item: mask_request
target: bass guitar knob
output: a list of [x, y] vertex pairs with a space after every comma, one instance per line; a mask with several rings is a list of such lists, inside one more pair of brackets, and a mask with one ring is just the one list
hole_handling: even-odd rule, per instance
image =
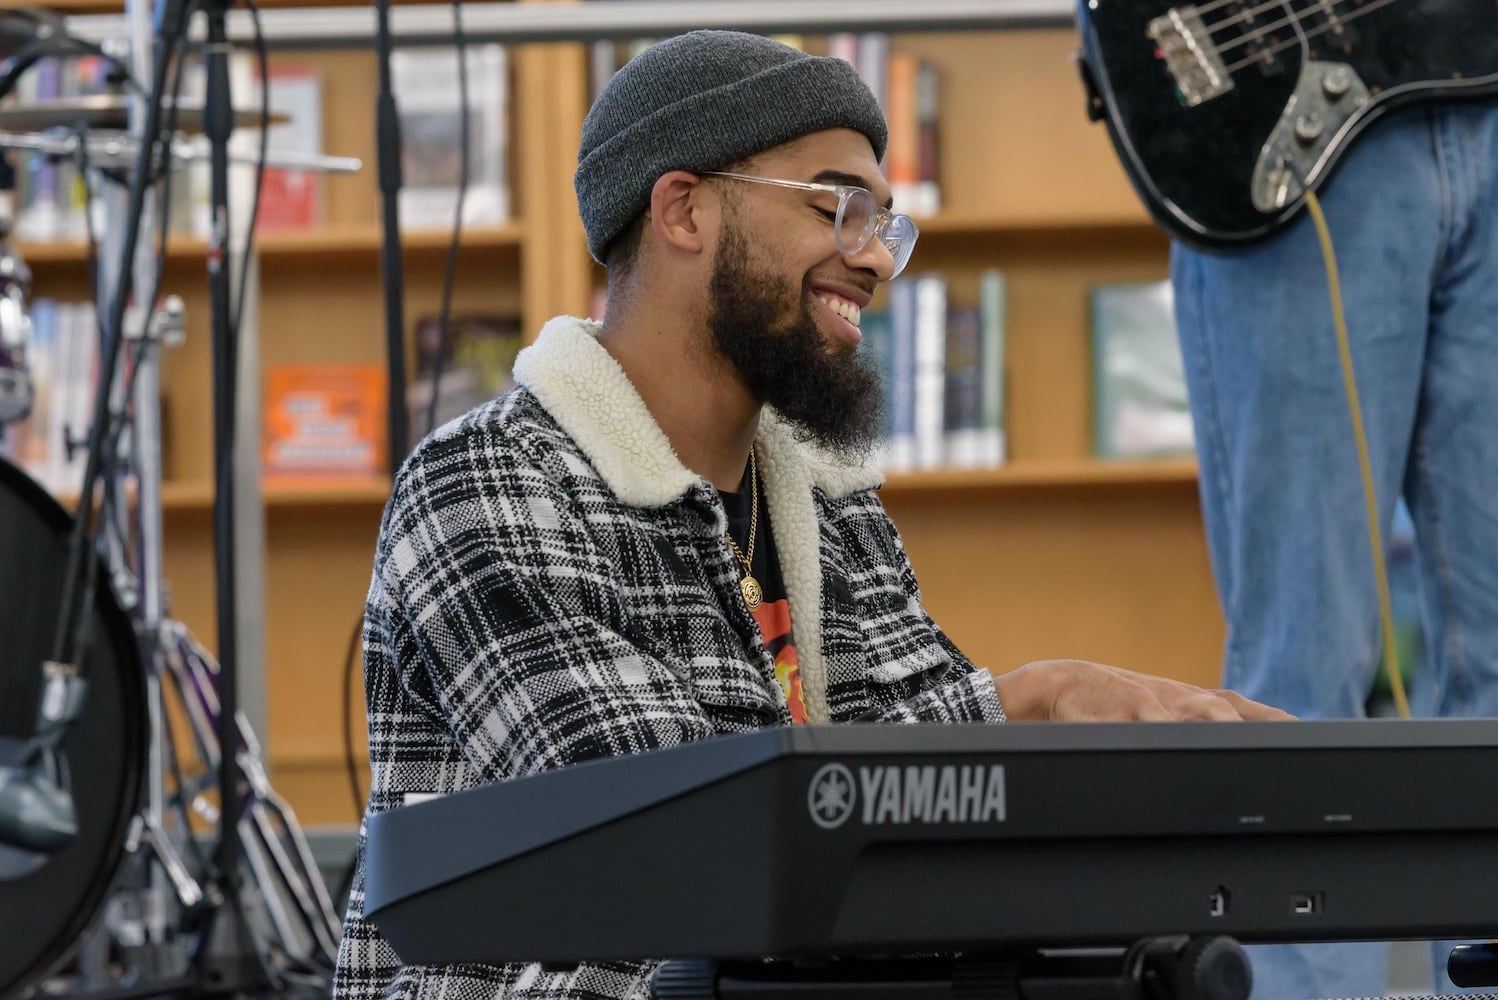
[[1297, 141], [1304, 146], [1312, 146], [1323, 134], [1325, 127], [1321, 116], [1313, 112], [1309, 112], [1298, 117], [1294, 126], [1294, 134]]
[[1346, 66], [1338, 65], [1329, 69], [1324, 76], [1322, 82], [1322, 89], [1327, 98], [1332, 101], [1338, 101], [1347, 94], [1351, 88], [1353, 80], [1351, 72]]

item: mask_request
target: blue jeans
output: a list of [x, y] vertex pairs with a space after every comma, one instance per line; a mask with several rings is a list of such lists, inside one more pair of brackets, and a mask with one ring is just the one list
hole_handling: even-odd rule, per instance
[[[1321, 195], [1341, 272], [1349, 331], [1382, 526], [1389, 525], [1397, 497], [1404, 496], [1415, 525], [1427, 669], [1413, 681], [1411, 699], [1416, 715], [1498, 716], [1498, 101], [1411, 108], [1375, 125], [1356, 143]], [[1359, 469], [1344, 391], [1324, 267], [1312, 222], [1305, 214], [1285, 232], [1247, 251], [1207, 256], [1177, 245], [1171, 258], [1178, 319], [1201, 471], [1200, 488], [1214, 574], [1228, 627], [1224, 685], [1307, 718], [1362, 716], [1377, 665], [1382, 638]], [[1280, 959], [1255, 958], [1264, 1000], [1381, 994], [1385, 974], [1382, 946], [1337, 945], [1286, 950]]]

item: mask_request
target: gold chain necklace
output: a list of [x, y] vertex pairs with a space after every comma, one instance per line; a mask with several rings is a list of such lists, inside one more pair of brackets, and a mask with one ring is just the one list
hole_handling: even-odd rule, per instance
[[760, 583], [752, 576], [752, 558], [756, 536], [758, 501], [757, 473], [754, 453], [751, 448], [749, 459], [751, 494], [751, 512], [746, 555], [733, 538], [731, 529], [728, 533], [728, 541], [743, 570], [744, 575], [740, 582], [741, 594], [750, 612], [757, 610], [763, 601], [763, 593]]

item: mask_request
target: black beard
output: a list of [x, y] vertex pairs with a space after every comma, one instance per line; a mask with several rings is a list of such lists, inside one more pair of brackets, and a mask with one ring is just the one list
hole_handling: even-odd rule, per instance
[[716, 347], [750, 393], [791, 422], [798, 439], [807, 440], [847, 460], [861, 461], [869, 458], [883, 433], [883, 394], [880, 374], [857, 352], [827, 348], [814, 316], [815, 303], [809, 284], [803, 283], [792, 319], [780, 321], [794, 290], [780, 277], [750, 267], [746, 243], [736, 227], [726, 232], [715, 253], [710, 283], [708, 324]]

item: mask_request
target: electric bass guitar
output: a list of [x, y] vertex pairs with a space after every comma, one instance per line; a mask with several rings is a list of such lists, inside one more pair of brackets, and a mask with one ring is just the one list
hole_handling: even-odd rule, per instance
[[1498, 3], [1493, 0], [1214, 0], [1169, 6], [1159, 0], [1079, 0], [1084, 66], [1092, 117], [1103, 119], [1131, 180], [1157, 221], [1174, 236], [1207, 249], [1249, 244], [1275, 232], [1299, 213], [1307, 189], [1318, 190], [1359, 135], [1382, 114], [1415, 101], [1482, 97], [1498, 93]]

